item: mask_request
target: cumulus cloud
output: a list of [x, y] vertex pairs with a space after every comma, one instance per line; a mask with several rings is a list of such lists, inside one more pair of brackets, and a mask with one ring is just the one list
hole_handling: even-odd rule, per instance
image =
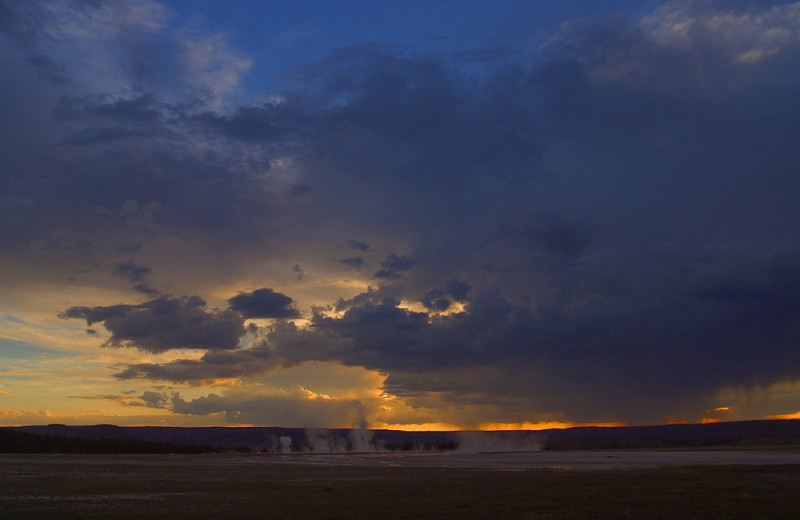
[[[292, 299], [285, 295], [274, 291], [268, 288], [261, 288], [248, 293], [241, 293], [228, 300], [231, 309], [239, 313], [246, 318], [285, 318], [298, 317], [299, 313], [295, 307]], [[302, 274], [300, 274], [298, 279], [302, 279]], [[301, 269], [298, 273], [302, 273]]]
[[139, 397], [145, 406], [153, 408], [164, 408], [168, 401], [168, 397], [164, 392], [144, 391]]
[[196, 296], [178, 298], [161, 297], [138, 305], [119, 305], [104, 307], [71, 307], [62, 313], [60, 317], [83, 319], [90, 325], [101, 322], [112, 335], [103, 345], [109, 347], [128, 347], [154, 353], [183, 348], [217, 350], [229, 350], [237, 348], [239, 339], [246, 333], [242, 316], [232, 311], [206, 311], [206, 301]]

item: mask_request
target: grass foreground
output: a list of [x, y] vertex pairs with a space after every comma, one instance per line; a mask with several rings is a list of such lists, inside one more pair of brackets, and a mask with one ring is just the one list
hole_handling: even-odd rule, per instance
[[795, 519], [800, 517], [800, 465], [680, 466], [641, 470], [566, 471], [549, 469], [509, 470], [425, 467], [375, 467], [286, 463], [263, 463], [243, 455], [4, 455], [0, 457], [0, 517], [7, 520], [48, 518], [71, 519], [172, 519], [177, 516], [195, 519], [247, 519], [350, 518], [371, 519], [413, 518], [608, 519]]

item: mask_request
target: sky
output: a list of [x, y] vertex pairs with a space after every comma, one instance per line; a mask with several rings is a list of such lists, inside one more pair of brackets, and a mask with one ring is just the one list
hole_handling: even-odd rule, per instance
[[78, 424], [489, 429], [722, 421], [800, 416], [800, 2], [744, 0], [612, 1], [237, 1], [0, 0], [0, 425]]

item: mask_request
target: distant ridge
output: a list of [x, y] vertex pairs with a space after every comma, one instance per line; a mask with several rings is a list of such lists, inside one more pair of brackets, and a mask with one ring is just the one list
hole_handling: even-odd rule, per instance
[[800, 444], [800, 420], [756, 420], [748, 421], [722, 422], [707, 424], [681, 424], [646, 426], [616, 427], [579, 427], [562, 430], [548, 430], [543, 445], [543, 449], [552, 450], [593, 449], [632, 449], [700, 447], [751, 446], [790, 445]]
[[[583, 427], [534, 431], [409, 432], [392, 430], [312, 429], [269, 427], [125, 427], [111, 425], [75, 426], [58, 425], [9, 427], [0, 427], [0, 453], [14, 451], [13, 446], [37, 446], [31, 438], [20, 438], [16, 433], [45, 438], [41, 443], [42, 451], [74, 450], [121, 452], [125, 451], [162, 453], [168, 452], [246, 451], [276, 453], [323, 452], [440, 450], [502, 451], [671, 448], [800, 445], [800, 420], [762, 420], [703, 424], [688, 424], [622, 427]], [[85, 443], [59, 443], [52, 439], [69, 439]]]

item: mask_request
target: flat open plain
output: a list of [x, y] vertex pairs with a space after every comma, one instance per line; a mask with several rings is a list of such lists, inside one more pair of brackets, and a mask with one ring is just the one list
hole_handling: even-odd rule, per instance
[[315, 465], [323, 464], [374, 467], [386, 466], [428, 468], [467, 468], [504, 470], [519, 469], [550, 469], [584, 471], [655, 468], [665, 466], [705, 465], [800, 464], [800, 451], [713, 451], [695, 450], [691, 451], [669, 450], [609, 450], [581, 451], [544, 451], [469, 453], [454, 452], [434, 453], [420, 452], [344, 454], [305, 454], [285, 456], [274, 456], [253, 460], [265, 463], [301, 463]]
[[706, 451], [610, 451], [498, 453], [396, 453], [265, 455], [239, 454], [207, 455], [0, 455], [0, 519], [61, 518], [194, 518], [511, 518], [542, 519], [581, 518], [800, 518], [800, 454], [796, 451], [756, 450]]

